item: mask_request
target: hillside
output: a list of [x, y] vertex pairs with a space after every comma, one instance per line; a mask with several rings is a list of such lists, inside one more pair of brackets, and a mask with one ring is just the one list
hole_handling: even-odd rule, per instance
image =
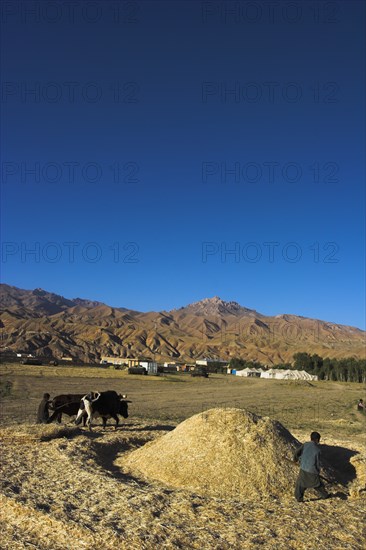
[[259, 361], [265, 365], [291, 361], [294, 353], [301, 351], [317, 353], [323, 357], [365, 357], [365, 332], [357, 328], [288, 314], [283, 314], [271, 317], [244, 307], [235, 302], [227, 302], [217, 297], [203, 300], [172, 311], [150, 312], [144, 313], [123, 308], [115, 308], [99, 302], [77, 298], [71, 300], [41, 289], [25, 290], [2, 284], [0, 290], [1, 334], [1, 349], [57, 357], [68, 356], [87, 362], [99, 362], [101, 355], [117, 355], [123, 357], [154, 356], [160, 361], [172, 360], [185, 361], [206, 357], [227, 359], [238, 357]]

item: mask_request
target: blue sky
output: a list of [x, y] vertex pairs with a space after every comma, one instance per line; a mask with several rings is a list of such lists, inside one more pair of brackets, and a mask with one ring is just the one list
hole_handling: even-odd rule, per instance
[[41, 287], [68, 297], [83, 297], [144, 311], [171, 309], [215, 294], [270, 315], [287, 312], [365, 328], [364, 244], [365, 222], [364, 195], [365, 159], [364, 2], [307, 2], [113, 2], [105, 1], [69, 3], [57, 2], [7, 2], [2, 12], [2, 156], [1, 160], [2, 228], [2, 281], [23, 288]]

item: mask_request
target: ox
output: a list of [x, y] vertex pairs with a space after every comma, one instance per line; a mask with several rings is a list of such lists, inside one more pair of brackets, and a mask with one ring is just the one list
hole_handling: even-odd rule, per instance
[[103, 392], [92, 392], [85, 396], [81, 399], [78, 413], [74, 423], [80, 424], [82, 418], [86, 412], [89, 429], [91, 431], [91, 423], [93, 418], [102, 417], [103, 423], [103, 428], [106, 428], [107, 418], [113, 418], [116, 422], [115, 429], [117, 429], [119, 422], [118, 414], [128, 419], [128, 403], [132, 402], [124, 399], [126, 396], [117, 394], [115, 391], [110, 390]]
[[[54, 397], [51, 403], [51, 407], [54, 412], [47, 421], [47, 423], [51, 423], [55, 420], [60, 424], [62, 419], [62, 414], [66, 414], [69, 416], [75, 416], [78, 414], [80, 402], [85, 395], [86, 394], [62, 394]], [[83, 417], [83, 421], [84, 427], [86, 420], [86, 413]]]

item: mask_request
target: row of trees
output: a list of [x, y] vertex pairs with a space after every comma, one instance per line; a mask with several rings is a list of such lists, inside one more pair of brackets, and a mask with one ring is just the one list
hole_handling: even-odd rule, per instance
[[[319, 380], [329, 380], [347, 382], [351, 382], [366, 383], [366, 359], [356, 359], [352, 357], [339, 359], [323, 358], [316, 354], [311, 355], [305, 352], [300, 352], [293, 355], [294, 363], [285, 363], [273, 365], [273, 368], [280, 369], [287, 369], [304, 370], [311, 374], [317, 375]], [[261, 363], [238, 358], [234, 358], [230, 360], [230, 369], [241, 370], [245, 368], [264, 368]]]
[[320, 380], [332, 380], [346, 382], [353, 382], [366, 383], [366, 359], [356, 359], [352, 357], [338, 359], [326, 358], [324, 359], [316, 354], [311, 355], [304, 352], [294, 354], [294, 368], [300, 370], [305, 370], [311, 374], [317, 375]]

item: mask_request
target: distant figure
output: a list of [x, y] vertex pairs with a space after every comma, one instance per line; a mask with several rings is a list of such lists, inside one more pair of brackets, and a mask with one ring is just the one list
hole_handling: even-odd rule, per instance
[[46, 423], [49, 418], [50, 395], [51, 394], [45, 393], [44, 392], [43, 397], [43, 398], [38, 407], [37, 418], [37, 423]]
[[300, 458], [300, 470], [295, 489], [295, 497], [298, 502], [303, 502], [304, 493], [306, 489], [311, 488], [315, 489], [322, 499], [328, 498], [329, 496], [320, 478], [320, 456], [321, 452], [319, 447], [320, 435], [318, 432], [312, 432], [310, 436], [311, 441], [300, 446], [294, 453], [294, 461], [297, 462]]
[[366, 408], [364, 403], [363, 400], [364, 399], [359, 399], [359, 401], [357, 405], [357, 410], [363, 412], [365, 412]]

